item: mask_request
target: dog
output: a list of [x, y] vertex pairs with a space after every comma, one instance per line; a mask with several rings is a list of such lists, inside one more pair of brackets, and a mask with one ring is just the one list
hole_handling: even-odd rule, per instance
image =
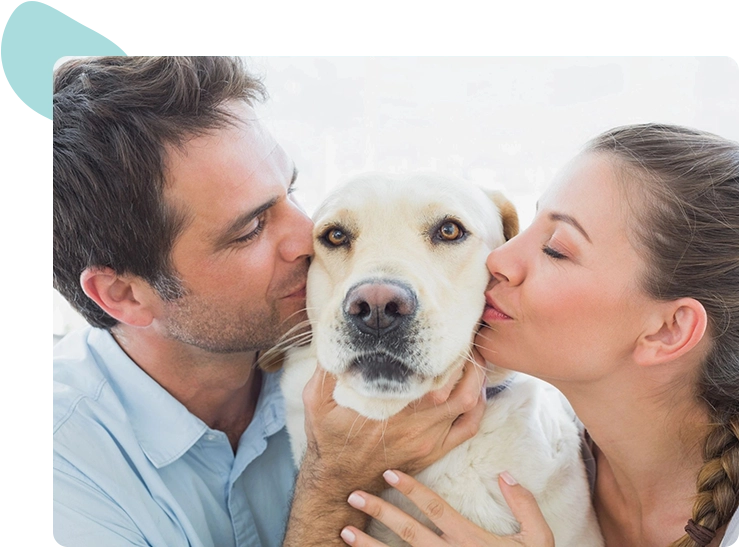
[[[286, 400], [288, 432], [295, 461], [298, 467], [307, 446], [301, 393], [318, 364], [337, 378], [333, 397], [337, 403], [373, 420], [386, 420], [425, 394], [444, 385], [471, 356], [471, 347], [485, 304], [484, 292], [491, 279], [485, 264], [488, 253], [518, 232], [518, 219], [514, 206], [498, 192], [487, 192], [467, 182], [436, 174], [391, 175], [374, 173], [357, 176], [329, 196], [314, 214], [314, 256], [308, 272], [307, 309], [312, 331], [311, 344], [288, 350], [280, 383]], [[498, 535], [518, 533], [519, 528], [496, 483], [499, 474], [507, 470], [534, 494], [559, 547], [597, 547], [603, 544], [591, 504], [589, 487], [581, 455], [581, 436], [571, 409], [558, 391], [538, 379], [487, 365], [489, 401], [477, 434], [416, 476], [469, 520]], [[433, 529], [440, 532], [409, 500], [391, 488], [381, 496]], [[372, 520], [367, 532], [391, 546], [407, 544], [380, 523]]]

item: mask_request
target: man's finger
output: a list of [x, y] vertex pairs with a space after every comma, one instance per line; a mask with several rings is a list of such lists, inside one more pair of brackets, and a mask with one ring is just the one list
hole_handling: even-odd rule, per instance
[[485, 382], [485, 373], [484, 368], [480, 366], [474, 361], [471, 361], [466, 364], [464, 373], [460, 381], [454, 388], [448, 400], [449, 410], [453, 415], [458, 416], [471, 410], [478, 404]]
[[318, 402], [323, 403], [333, 401], [333, 392], [335, 387], [336, 381], [335, 377], [327, 372], [319, 366], [316, 366], [314, 373], [306, 385], [303, 391], [303, 400], [305, 405], [309, 407], [309, 404]]
[[472, 409], [458, 417], [454, 422], [448, 432], [442, 444], [445, 450], [450, 450], [468, 440], [472, 438], [478, 432], [487, 404], [484, 394], [481, 390], [476, 404]]
[[447, 382], [440, 388], [430, 392], [423, 397], [423, 401], [426, 401], [435, 407], [446, 402], [451, 394], [455, 386], [460, 380], [464, 373], [464, 368], [463, 366], [453, 373]]

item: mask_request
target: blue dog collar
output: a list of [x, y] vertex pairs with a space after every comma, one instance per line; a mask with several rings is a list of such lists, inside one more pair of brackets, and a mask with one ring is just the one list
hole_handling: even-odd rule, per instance
[[514, 379], [516, 375], [512, 375], [507, 378], [505, 382], [494, 386], [490, 386], [486, 388], [486, 400], [490, 401], [494, 397], [505, 390], [510, 386]]

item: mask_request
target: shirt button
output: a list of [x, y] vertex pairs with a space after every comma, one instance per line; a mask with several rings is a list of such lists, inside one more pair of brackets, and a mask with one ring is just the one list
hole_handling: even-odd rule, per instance
[[208, 441], [212, 441], [216, 439], [216, 435], [214, 434], [207, 434], [206, 433], [205, 438]]

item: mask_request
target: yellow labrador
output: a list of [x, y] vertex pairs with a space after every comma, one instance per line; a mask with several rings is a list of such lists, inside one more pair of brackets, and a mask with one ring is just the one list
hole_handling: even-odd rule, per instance
[[[445, 384], [469, 358], [472, 341], [485, 305], [484, 292], [490, 278], [484, 262], [489, 252], [519, 231], [515, 208], [499, 193], [486, 194], [478, 187], [440, 175], [418, 174], [402, 177], [369, 173], [355, 178], [329, 196], [314, 215], [314, 257], [308, 274], [307, 305], [313, 335], [311, 344], [288, 352], [281, 384], [287, 404], [287, 425], [296, 462], [300, 463], [306, 444], [301, 392], [318, 364], [338, 378], [333, 399], [371, 419], [385, 420], [413, 401]], [[580, 436], [571, 411], [557, 391], [534, 378], [488, 366], [489, 402], [477, 435], [416, 476], [468, 518], [498, 535], [514, 533], [519, 529], [498, 488], [497, 474], [508, 471], [537, 497], [543, 513], [553, 530], [558, 547], [585, 547], [602, 545], [580, 456]], [[388, 489], [382, 496], [428, 524], [422, 514], [398, 492]], [[378, 522], [371, 523], [369, 532], [392, 546], [405, 544]]]

